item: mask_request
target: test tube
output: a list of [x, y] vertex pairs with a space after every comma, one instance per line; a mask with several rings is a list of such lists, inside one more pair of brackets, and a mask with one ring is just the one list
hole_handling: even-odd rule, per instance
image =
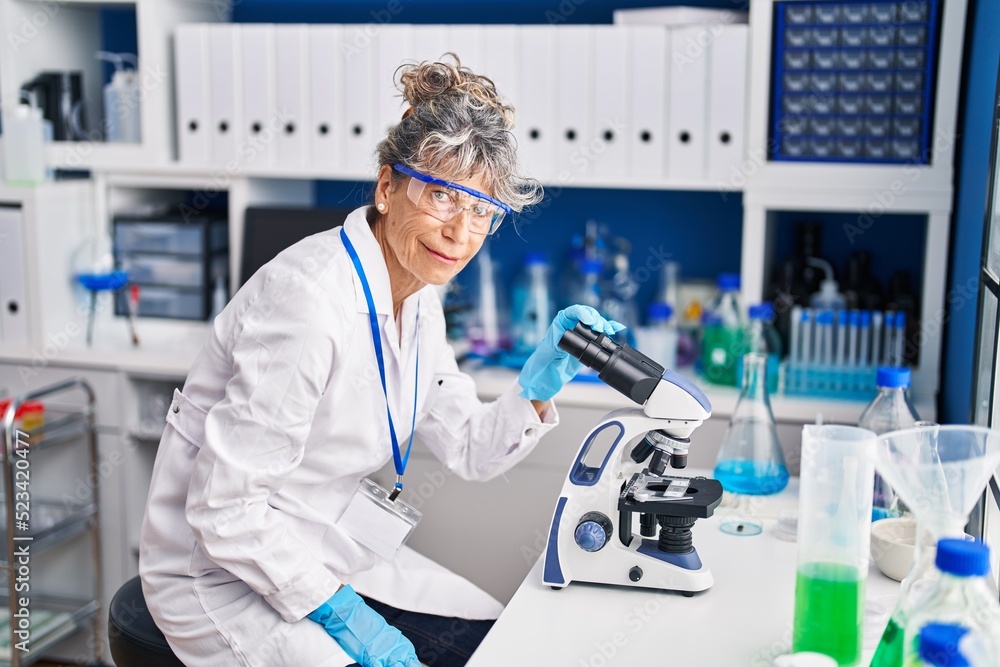
[[836, 329], [836, 355], [835, 362], [838, 367], [843, 367], [846, 359], [846, 345], [848, 334], [848, 328], [847, 324], [848, 320], [848, 314], [846, 310], [841, 310], [837, 312], [836, 320], [837, 324]]
[[823, 345], [822, 350], [822, 363], [827, 366], [831, 365], [833, 358], [833, 343], [832, 339], [833, 317], [833, 312], [828, 310], [821, 313], [822, 321], [822, 341]]
[[814, 317], [812, 309], [803, 309], [802, 318], [802, 336], [801, 351], [802, 355], [801, 360], [803, 365], [808, 365], [814, 362], [812, 354], [813, 346], [813, 327]]
[[801, 354], [799, 333], [802, 325], [802, 307], [796, 306], [792, 308], [790, 320], [790, 340], [789, 365], [793, 366], [801, 363]]
[[904, 312], [900, 311], [896, 315], [893, 354], [893, 366], [903, 366], [903, 350], [905, 337], [906, 317]]
[[882, 333], [883, 313], [875, 310], [872, 314], [872, 343], [871, 366], [877, 366], [881, 364], [881, 339]]
[[860, 321], [860, 313], [856, 310], [851, 310], [849, 316], [849, 323], [847, 360], [846, 362], [849, 367], [854, 368], [858, 366], [858, 329]]
[[884, 365], [892, 365], [892, 359], [893, 339], [895, 316], [895, 311], [886, 311], [883, 329], [884, 335], [884, 339], [882, 349], [882, 358], [880, 363]]
[[865, 310], [860, 312], [859, 349], [859, 366], [866, 367], [870, 365], [868, 356], [869, 348], [869, 340], [872, 317], [872, 312]]

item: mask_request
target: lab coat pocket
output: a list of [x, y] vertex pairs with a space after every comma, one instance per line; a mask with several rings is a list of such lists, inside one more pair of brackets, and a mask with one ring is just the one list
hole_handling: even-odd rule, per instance
[[193, 402], [179, 390], [175, 389], [172, 402], [168, 410], [166, 421], [179, 433], [194, 446], [201, 448], [205, 438], [205, 424], [208, 412]]

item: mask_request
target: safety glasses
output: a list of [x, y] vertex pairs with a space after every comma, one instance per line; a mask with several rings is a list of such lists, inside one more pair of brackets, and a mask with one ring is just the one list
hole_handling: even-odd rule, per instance
[[487, 195], [471, 188], [427, 175], [400, 164], [394, 164], [394, 170], [410, 177], [407, 187], [407, 196], [420, 210], [443, 222], [449, 222], [464, 211], [469, 210], [469, 229], [472, 233], [487, 235], [493, 234], [499, 227], [505, 216], [511, 213], [511, 208]]

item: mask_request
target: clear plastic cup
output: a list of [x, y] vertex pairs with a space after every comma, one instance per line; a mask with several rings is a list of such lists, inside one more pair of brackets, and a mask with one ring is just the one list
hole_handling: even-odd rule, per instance
[[833, 657], [841, 666], [859, 664], [861, 659], [865, 610], [865, 587], [868, 571], [874, 470], [871, 454], [875, 445], [875, 434], [865, 429], [838, 425], [822, 426], [806, 425], [803, 430], [799, 506], [797, 574], [793, 639], [793, 651], [813, 651]]

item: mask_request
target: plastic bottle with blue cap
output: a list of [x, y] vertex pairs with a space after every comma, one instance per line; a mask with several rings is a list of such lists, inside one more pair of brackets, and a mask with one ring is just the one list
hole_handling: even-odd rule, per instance
[[[878, 368], [876, 382], [878, 389], [878, 394], [862, 413], [858, 425], [879, 435], [892, 431], [914, 427], [920, 418], [910, 400], [907, 391], [910, 385], [910, 370], [902, 367], [883, 366]], [[895, 494], [889, 485], [876, 472], [873, 502], [873, 521], [897, 515], [894, 505]]]
[[[1000, 657], [1000, 603], [990, 580], [990, 549], [982, 541], [948, 538], [938, 541], [935, 563], [941, 575], [936, 584], [923, 598], [923, 603], [911, 613], [905, 628], [903, 650], [903, 665], [943, 665], [947, 667], [973, 664], [964, 656], [950, 657], [965, 662], [926, 662], [930, 652], [923, 650], [922, 632], [931, 624], [955, 625], [974, 634], [980, 641], [974, 652], [987, 656]], [[962, 636], [952, 637], [960, 641]]]
[[744, 317], [739, 295], [741, 283], [739, 274], [724, 273], [718, 276], [718, 294], [710, 308], [703, 317], [703, 330], [702, 353], [700, 363], [702, 375], [711, 383], [737, 387], [739, 379], [737, 372], [737, 360], [743, 355], [745, 348], [743, 339]]

